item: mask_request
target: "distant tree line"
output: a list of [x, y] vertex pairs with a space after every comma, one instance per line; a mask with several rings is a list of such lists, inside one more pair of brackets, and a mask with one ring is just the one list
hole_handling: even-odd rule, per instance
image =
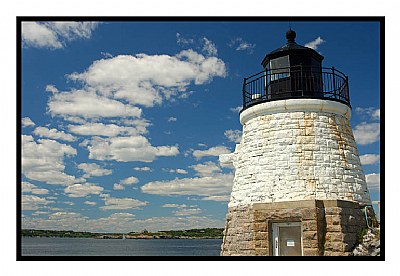
[[[132, 232], [126, 233], [127, 237], [133, 238], [141, 236], [157, 237], [178, 238], [223, 238], [223, 228], [203, 228], [201, 229], [179, 230], [171, 230], [165, 231], [151, 232], [146, 229], [140, 232]], [[118, 238], [122, 237], [123, 233], [98, 233], [61, 230], [47, 230], [25, 229], [21, 229], [21, 236], [32, 237], [52, 237], [75, 238]]]

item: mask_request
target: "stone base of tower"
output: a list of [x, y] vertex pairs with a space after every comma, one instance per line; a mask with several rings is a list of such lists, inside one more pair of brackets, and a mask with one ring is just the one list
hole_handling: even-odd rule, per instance
[[[223, 242], [221, 249], [221, 256], [271, 256], [276, 254], [275, 243], [276, 236], [273, 232], [277, 225], [298, 225], [301, 230], [301, 246], [300, 255], [307, 256], [349, 256], [357, 240], [357, 235], [366, 225], [364, 210], [362, 206], [354, 202], [339, 200], [306, 200], [299, 201], [268, 203], [258, 203], [247, 206], [230, 207], [227, 216]], [[291, 239], [287, 241], [287, 246], [294, 246], [295, 242]]]

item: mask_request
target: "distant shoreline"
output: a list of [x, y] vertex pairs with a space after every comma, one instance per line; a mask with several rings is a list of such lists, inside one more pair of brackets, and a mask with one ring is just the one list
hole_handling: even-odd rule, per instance
[[[205, 239], [212, 240], [221, 240], [223, 239], [222, 235], [221, 237], [203, 237], [199, 238], [193, 237], [171, 237], [167, 238], [155, 237], [142, 238], [138, 237], [130, 238], [126, 238], [126, 240], [147, 240], [166, 239], [173, 239], [192, 240], [207, 240]], [[103, 238], [89, 237], [70, 237], [50, 236], [20, 236], [23, 238], [37, 238], [42, 239], [40, 238], [49, 239], [55, 238], [68, 239], [99, 239], [103, 239]], [[116, 239], [124, 240], [121, 238], [104, 238], [105, 240], [111, 239], [113, 240], [118, 240]]]
[[46, 230], [26, 229], [22, 229], [21, 234], [22, 237], [46, 237], [50, 238], [54, 237], [67, 238], [83, 238], [106, 239], [223, 239], [223, 228], [204, 228], [202, 229], [178, 230], [174, 230], [154, 232], [149, 232], [145, 230], [141, 232], [117, 233], [103, 233], [81, 232], [74, 231], [56, 230]]

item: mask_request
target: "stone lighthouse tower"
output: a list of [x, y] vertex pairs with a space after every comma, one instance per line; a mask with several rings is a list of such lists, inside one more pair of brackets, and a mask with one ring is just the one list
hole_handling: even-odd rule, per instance
[[286, 34], [287, 43], [282, 47], [266, 55], [262, 61], [263, 71], [244, 79], [243, 90], [243, 108], [240, 114], [240, 121], [243, 126], [243, 137], [233, 153], [220, 156], [220, 163], [231, 163], [235, 168], [235, 176], [227, 216], [221, 255], [272, 255], [285, 256], [296, 255], [343, 256], [348, 255], [355, 243], [358, 232], [367, 225], [365, 213], [371, 203], [364, 175], [350, 124], [351, 110], [347, 76], [335, 68], [322, 68], [323, 56], [314, 50], [295, 43], [296, 33], [290, 29]]

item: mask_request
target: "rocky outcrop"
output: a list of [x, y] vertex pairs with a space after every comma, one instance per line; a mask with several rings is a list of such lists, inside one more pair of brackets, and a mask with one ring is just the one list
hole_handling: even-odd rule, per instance
[[372, 229], [368, 229], [367, 233], [363, 236], [363, 239], [361, 243], [357, 245], [353, 251], [353, 256], [380, 256], [380, 239], [379, 230], [378, 228], [374, 228]]

